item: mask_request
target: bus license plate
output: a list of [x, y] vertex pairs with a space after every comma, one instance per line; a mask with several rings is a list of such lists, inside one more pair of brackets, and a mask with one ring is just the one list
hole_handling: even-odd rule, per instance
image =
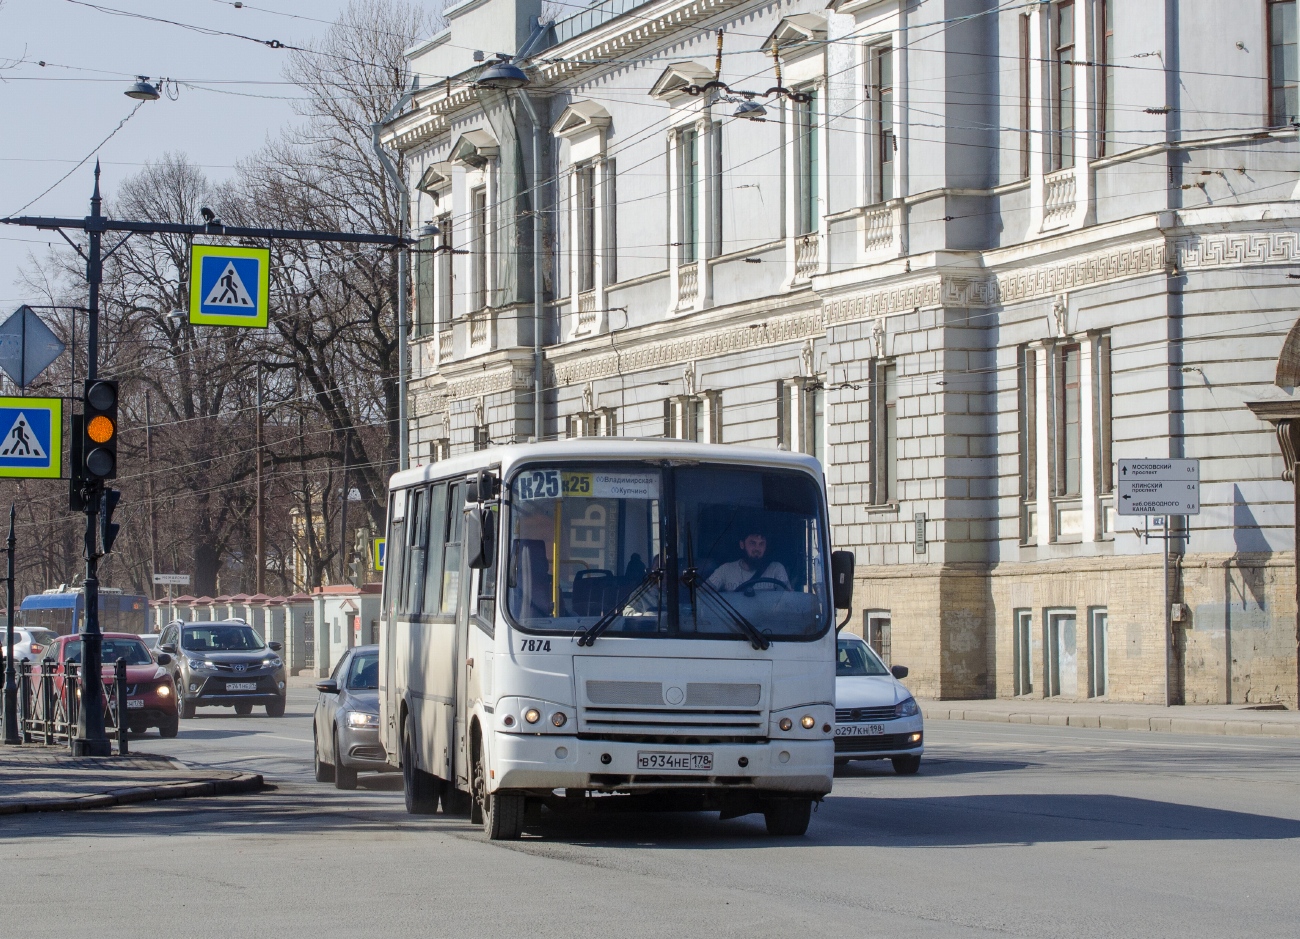
[[255, 691], [257, 686], [255, 682], [226, 682], [226, 690], [230, 692], [239, 691]]
[[713, 771], [713, 754], [700, 752], [677, 752], [637, 751], [637, 769], [644, 770], [688, 771], [690, 772]]
[[127, 709], [142, 709], [145, 703], [143, 699], [127, 699]]
[[837, 725], [833, 734], [838, 737], [859, 736], [871, 736], [882, 735], [886, 732], [883, 724], [852, 724], [848, 725]]

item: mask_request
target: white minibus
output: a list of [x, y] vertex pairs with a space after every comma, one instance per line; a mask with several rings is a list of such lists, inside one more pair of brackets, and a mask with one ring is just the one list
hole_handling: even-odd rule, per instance
[[401, 472], [391, 479], [381, 630], [380, 724], [387, 757], [403, 767], [408, 811], [469, 814], [493, 839], [518, 838], [526, 819], [548, 810], [628, 808], [717, 811], [725, 818], [761, 812], [771, 834], [803, 835], [814, 803], [832, 789], [836, 633], [835, 610], [851, 606], [853, 555], [831, 551], [824, 476], [815, 458], [776, 450], [622, 438], [590, 438], [494, 447]]

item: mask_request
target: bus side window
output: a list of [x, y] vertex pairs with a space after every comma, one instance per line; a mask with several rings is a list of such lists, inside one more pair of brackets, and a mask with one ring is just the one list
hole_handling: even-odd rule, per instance
[[[495, 600], [498, 574], [497, 559], [499, 553], [494, 546], [490, 566], [478, 571], [478, 598], [475, 607], [475, 622], [488, 636], [494, 636], [495, 614]], [[497, 509], [492, 506], [489, 510], [493, 516], [493, 521], [496, 522]]]
[[465, 503], [464, 484], [456, 483], [449, 489], [448, 512], [442, 586], [441, 612], [445, 614], [455, 614], [459, 597], [462, 534]]
[[406, 556], [404, 560], [402, 612], [408, 615], [419, 615], [421, 610], [429, 529], [429, 492], [427, 488], [411, 492], [407, 520]]
[[445, 537], [448, 522], [447, 515], [447, 482], [435, 484], [432, 488], [430, 519], [430, 541], [428, 554], [427, 571], [424, 586], [424, 610], [430, 614], [438, 614], [441, 610]]
[[401, 606], [403, 565], [406, 554], [404, 541], [406, 528], [405, 510], [407, 490], [398, 490], [391, 493], [389, 511], [390, 527], [386, 539], [386, 551], [383, 575], [383, 609], [392, 614]]

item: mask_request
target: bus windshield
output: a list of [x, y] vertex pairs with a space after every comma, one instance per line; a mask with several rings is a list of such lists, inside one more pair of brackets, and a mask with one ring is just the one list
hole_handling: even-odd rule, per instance
[[579, 463], [525, 468], [512, 480], [506, 608], [515, 624], [526, 630], [574, 634], [585, 630], [610, 613], [606, 635], [745, 640], [740, 618], [769, 639], [809, 639], [821, 635], [831, 622], [825, 570], [827, 548], [821, 489], [809, 474], [795, 470], [708, 464], [671, 467], [626, 463]]

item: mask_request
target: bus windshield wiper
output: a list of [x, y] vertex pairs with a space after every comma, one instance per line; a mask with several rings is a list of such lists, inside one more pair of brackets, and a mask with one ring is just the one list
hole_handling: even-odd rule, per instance
[[657, 584], [662, 576], [662, 570], [658, 568], [651, 568], [636, 587], [628, 594], [617, 602], [578, 637], [578, 646], [593, 646], [596, 638], [609, 628], [628, 606], [646, 593], [652, 585]]
[[690, 567], [682, 574], [682, 581], [693, 592], [698, 591], [705, 599], [709, 600], [731, 620], [749, 640], [755, 650], [767, 650], [770, 646], [770, 640], [760, 632], [750, 620], [732, 606], [720, 592], [702, 576], [696, 568]]

